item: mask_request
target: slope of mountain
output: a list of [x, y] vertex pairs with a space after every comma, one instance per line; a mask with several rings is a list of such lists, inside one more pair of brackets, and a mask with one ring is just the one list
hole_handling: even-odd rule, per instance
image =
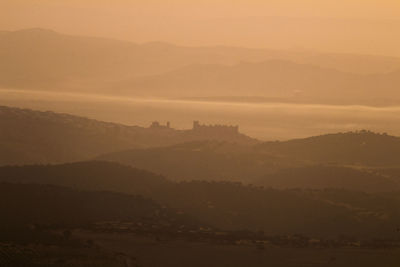
[[259, 178], [280, 168], [295, 166], [301, 166], [294, 160], [283, 160], [273, 155], [269, 155], [262, 153], [254, 153], [252, 147], [233, 143], [213, 141], [184, 143], [171, 146], [145, 149], [135, 149], [116, 152], [99, 156], [95, 159], [120, 163], [162, 174], [173, 181], [194, 180], [219, 181], [237, 181], [247, 183], [251, 183]]
[[138, 145], [138, 140], [134, 137], [140, 134], [141, 129], [138, 127], [131, 127], [110, 123], [101, 122], [80, 117], [73, 116], [65, 114], [58, 114], [51, 112], [44, 112], [5, 107], [0, 107], [0, 140], [1, 148], [0, 159], [1, 164], [9, 164], [40, 163], [70, 161], [81, 159], [89, 158], [106, 151], [123, 149], [127, 147], [134, 147]]
[[[283, 156], [276, 151], [272, 152], [258, 151], [252, 147], [220, 142], [194, 142], [159, 148], [137, 149], [112, 153], [100, 156], [96, 159], [120, 163], [162, 174], [173, 181], [192, 180], [221, 181], [234, 181], [261, 186], [284, 189], [288, 188], [319, 189], [332, 188], [352, 190], [367, 192], [386, 192], [394, 190], [400, 190], [400, 176], [393, 171], [382, 169], [378, 171], [359, 168], [351, 168], [339, 166], [320, 165], [318, 160], [303, 161], [308, 158]], [[368, 164], [373, 165], [373, 161]]]
[[80, 191], [69, 188], [49, 185], [18, 184], [0, 183], [0, 192], [2, 196], [2, 200], [0, 204], [0, 211], [2, 218], [0, 225], [10, 227], [25, 226], [30, 224], [34, 224], [50, 226], [86, 226], [93, 223], [108, 221], [114, 221], [147, 222], [158, 223], [162, 220], [172, 222], [178, 225], [188, 221], [185, 216], [179, 215], [175, 212], [163, 207], [151, 200], [138, 196], [127, 195], [110, 192]]
[[50, 165], [10, 166], [1, 167], [0, 181], [7, 183], [40, 184], [49, 184], [76, 188], [84, 190], [109, 191], [127, 193], [133, 193], [139, 195], [150, 195], [161, 190], [165, 187], [170, 184], [164, 177], [145, 171], [140, 170], [119, 164], [115, 163], [99, 162], [84, 162], [70, 163], [58, 165]]
[[225, 134], [219, 135], [198, 133], [192, 130], [182, 130], [166, 129], [159, 127], [145, 128], [98, 121], [70, 115], [50, 112], [44, 112], [0, 106], [0, 165], [11, 164], [42, 163], [75, 161], [89, 159], [102, 154], [134, 148], [160, 146], [176, 144], [181, 142], [197, 140], [217, 139], [222, 140], [226, 139], [240, 143], [253, 143], [258, 141], [241, 134]]
[[389, 167], [390, 166], [395, 167], [400, 165], [400, 159], [394, 155], [400, 154], [400, 138], [384, 134], [379, 134], [368, 131], [362, 130], [363, 131], [322, 135], [303, 139], [299, 139], [280, 142], [268, 142], [258, 145], [256, 149], [265, 153], [274, 155], [290, 159], [298, 159], [307, 162], [327, 163], [339, 165], [383, 166]]
[[72, 186], [77, 189], [102, 191], [110, 190], [133, 194], [140, 194], [204, 222], [209, 225], [228, 230], [241, 230], [248, 229], [256, 231], [261, 230], [268, 234], [278, 234], [297, 233], [318, 236], [335, 236], [341, 234], [356, 236], [377, 236], [392, 235], [396, 225], [400, 220], [398, 212], [398, 205], [400, 200], [396, 194], [372, 195], [364, 193], [354, 195], [356, 199], [352, 198], [348, 199], [348, 194], [335, 191], [315, 191], [283, 190], [264, 189], [252, 186], [244, 186], [238, 183], [220, 182], [191, 182], [177, 183], [169, 182], [155, 175], [133, 169], [116, 164], [100, 162], [88, 162], [63, 165], [49, 166], [0, 167], [0, 177], [1, 182], [51, 184]]
[[[29, 29], [15, 32], [9, 32], [0, 36], [1, 80], [2, 86], [36, 88], [49, 88], [53, 90], [60, 89], [64, 87], [75, 88], [67, 84], [81, 83], [85, 81], [95, 82], [95, 79], [99, 79], [103, 82], [124, 77], [131, 77], [149, 72], [147, 65], [157, 74], [157, 65], [151, 62], [161, 55], [150, 47], [148, 51], [146, 46], [142, 47], [133, 43], [119, 41], [108, 39], [64, 35], [46, 29]], [[148, 54], [154, 55], [151, 59], [147, 59]]]
[[[361, 55], [337, 54], [322, 54], [306, 52], [297, 52], [240, 48], [228, 47], [184, 47], [161, 43], [138, 44], [110, 39], [64, 35], [50, 30], [40, 29], [28, 29], [14, 32], [1, 32], [0, 37], [0, 86], [4, 87], [27, 88], [36, 88], [54, 90], [77, 90], [89, 92], [102, 92], [112, 93], [113, 84], [108, 82], [129, 80], [139, 76], [160, 74], [195, 64], [235, 65], [242, 61], [257, 62], [274, 59], [292, 61], [301, 64], [311, 64], [327, 68], [331, 68], [346, 72], [367, 74], [392, 72], [400, 69], [400, 59], [396, 58]], [[290, 68], [285, 75], [292, 75]], [[203, 72], [199, 75], [209, 75]], [[130, 92], [140, 94], [144, 92]], [[126, 87], [131, 83], [127, 82]]]
[[282, 169], [274, 173], [264, 176], [253, 183], [269, 187], [285, 189], [288, 188], [298, 188], [319, 189], [332, 188], [375, 193], [378, 192], [387, 192], [400, 190], [400, 182], [396, 176], [387, 176], [378, 174], [378, 173], [365, 170], [359, 170], [350, 168], [327, 166], [310, 166], [298, 168]]

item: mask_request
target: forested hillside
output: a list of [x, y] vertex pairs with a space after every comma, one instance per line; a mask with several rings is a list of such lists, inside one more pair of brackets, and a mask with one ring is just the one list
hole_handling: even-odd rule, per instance
[[217, 228], [233, 230], [243, 230], [247, 229], [255, 231], [261, 230], [267, 233], [274, 234], [300, 233], [308, 235], [327, 236], [336, 236], [342, 234], [360, 236], [390, 236], [395, 230], [400, 220], [400, 215], [398, 209], [399, 199], [396, 194], [389, 193], [381, 194], [351, 193], [356, 198], [349, 198], [351, 191], [339, 190], [309, 191], [305, 190], [277, 190], [226, 182], [203, 182], [199, 181], [178, 183], [170, 182], [156, 175], [111, 163], [97, 162], [88, 162], [63, 165], [47, 166], [7, 167], [0, 168], [0, 182], [30, 183], [61, 185], [83, 190], [91, 190], [102, 191], [106, 190], [138, 195], [153, 199], [157, 202]]

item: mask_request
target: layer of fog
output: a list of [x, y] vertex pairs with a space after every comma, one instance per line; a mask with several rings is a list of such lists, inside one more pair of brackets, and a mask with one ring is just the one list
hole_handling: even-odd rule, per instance
[[400, 106], [396, 107], [342, 106], [306, 104], [268, 103], [238, 103], [159, 99], [128, 98], [66, 93], [32, 92], [20, 90], [0, 89], [0, 105], [20, 107], [41, 110], [49, 110], [83, 116], [100, 120], [116, 122], [131, 125], [148, 126], [151, 122], [156, 120], [162, 123], [170, 121], [172, 126], [177, 129], [190, 128], [193, 120], [199, 120], [204, 123], [211, 124], [222, 124], [239, 125], [242, 133], [264, 140], [280, 140], [303, 137], [334, 132], [340, 132], [364, 129], [380, 132], [387, 132], [394, 135], [400, 135]]

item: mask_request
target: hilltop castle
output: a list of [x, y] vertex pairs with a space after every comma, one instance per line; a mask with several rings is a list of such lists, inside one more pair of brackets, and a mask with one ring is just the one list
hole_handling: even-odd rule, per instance
[[239, 126], [216, 125], [204, 125], [199, 123], [199, 121], [194, 121], [193, 124], [193, 131], [196, 132], [204, 134], [226, 135], [230, 135], [235, 134], [233, 135], [239, 134]]
[[158, 121], [154, 121], [154, 123], [153, 121], [149, 128], [154, 129], [171, 129], [170, 124], [170, 122], [167, 122], [166, 125], [161, 125]]
[[[239, 134], [239, 126], [218, 125], [210, 125], [200, 124], [199, 121], [193, 121], [193, 127], [191, 130], [193, 133], [210, 136], [211, 135], [216, 136], [220, 136], [235, 135]], [[160, 124], [158, 121], [154, 121], [150, 126], [149, 128], [151, 129], [158, 130], [175, 130], [170, 126], [170, 122], [168, 122], [164, 125]]]

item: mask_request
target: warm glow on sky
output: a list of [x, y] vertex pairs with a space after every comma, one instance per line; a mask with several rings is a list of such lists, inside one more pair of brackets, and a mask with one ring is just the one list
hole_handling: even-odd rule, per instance
[[[388, 18], [395, 19], [400, 17], [400, 1], [396, 0], [328, 0], [321, 1], [317, 0], [207, 0], [197, 1], [189, 0], [32, 0], [3, 0], [1, 3], [3, 12], [8, 13], [7, 8], [14, 13], [22, 12], [27, 9], [37, 9], [38, 13], [47, 9], [50, 11], [60, 8], [70, 9], [65, 12], [82, 9], [95, 12], [106, 11], [101, 9], [106, 9], [111, 12], [119, 9], [138, 14], [142, 12], [149, 12], [145, 15], [162, 14], [170, 16], [189, 16], [206, 17], [215, 16], [219, 17], [234, 16], [269, 16], [273, 15], [282, 16], [314, 16], [347, 17]], [[36, 10], [31, 10], [33, 14]]]
[[48, 28], [67, 33], [111, 37], [139, 42], [154, 41], [162, 41], [190, 45], [211, 45], [215, 44], [277, 48], [301, 48], [317, 50], [395, 55], [400, 56], [400, 32], [400, 0], [394, 0], [226, 0], [54, 0], [1, 0], [0, 5], [0, 30], [11, 30], [35, 27]]

